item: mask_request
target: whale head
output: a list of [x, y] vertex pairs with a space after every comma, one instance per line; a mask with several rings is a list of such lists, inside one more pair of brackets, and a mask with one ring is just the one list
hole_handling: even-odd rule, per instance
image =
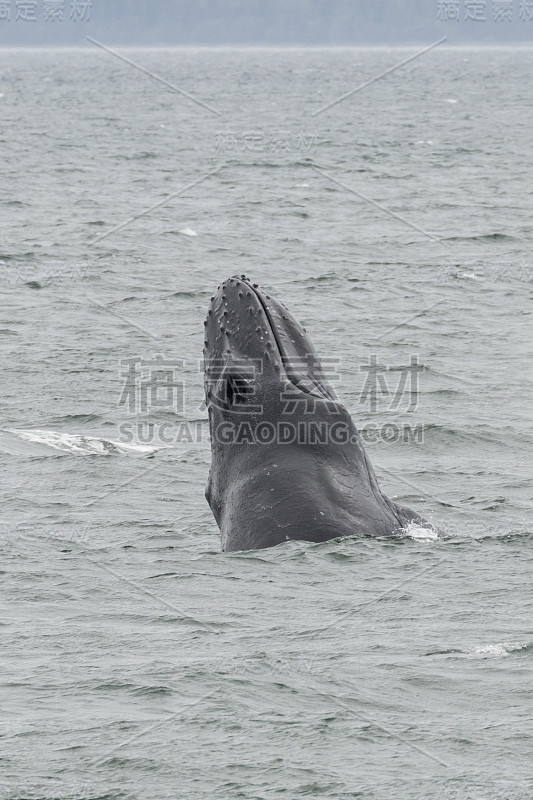
[[285, 306], [274, 299], [244, 276], [233, 277], [221, 284], [212, 299], [205, 323], [204, 357], [206, 401], [214, 416], [220, 410], [219, 419], [235, 419], [235, 415], [252, 414], [260, 399], [272, 401], [289, 392], [302, 403], [308, 396], [317, 401], [306, 405], [325, 404], [330, 412], [340, 408], [317, 353], [306, 331]]
[[322, 363], [305, 329], [283, 305], [244, 276], [233, 276], [221, 284], [212, 298], [205, 323], [204, 362], [206, 403], [209, 416], [212, 459], [206, 496], [221, 531], [223, 550], [262, 548], [289, 539], [320, 541], [359, 532], [389, 532], [400, 526], [394, 505], [382, 495], [351, 415], [337, 398]]

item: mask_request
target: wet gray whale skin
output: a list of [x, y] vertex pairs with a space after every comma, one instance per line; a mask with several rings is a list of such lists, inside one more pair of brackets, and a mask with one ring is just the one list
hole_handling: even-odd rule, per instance
[[205, 324], [204, 360], [206, 401], [209, 417], [212, 458], [206, 496], [220, 530], [223, 552], [268, 548], [290, 540], [317, 542], [356, 535], [387, 536], [397, 534], [410, 523], [437, 530], [411, 509], [397, 505], [382, 494], [359, 434], [347, 410], [337, 400], [307, 333], [288, 310], [244, 276], [235, 276], [222, 283], [212, 299]]

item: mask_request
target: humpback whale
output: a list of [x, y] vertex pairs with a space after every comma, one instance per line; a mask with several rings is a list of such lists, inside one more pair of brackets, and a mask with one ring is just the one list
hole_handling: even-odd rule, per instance
[[205, 324], [204, 370], [206, 403], [209, 417], [212, 461], [205, 495], [220, 530], [222, 550], [228, 552], [266, 548], [291, 540], [318, 542], [355, 535], [388, 536], [399, 533], [411, 523], [437, 530], [411, 509], [395, 504], [382, 493], [352, 417], [336, 397], [310, 337], [286, 307], [243, 276], [234, 276], [223, 282], [211, 300]]

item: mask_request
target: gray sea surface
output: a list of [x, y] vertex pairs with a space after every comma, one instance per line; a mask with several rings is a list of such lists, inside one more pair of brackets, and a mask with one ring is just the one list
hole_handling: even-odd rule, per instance
[[[313, 798], [377, 800], [530, 800], [533, 796], [532, 322], [533, 50], [436, 48], [323, 111], [327, 105], [417, 52], [413, 49], [266, 50], [117, 50], [174, 88], [95, 46], [90, 50], [0, 50], [1, 483], [0, 568], [4, 599], [1, 628], [0, 799], [5, 800], [258, 800]], [[204, 492], [210, 460], [201, 366], [204, 315], [218, 282], [244, 272], [292, 309], [334, 372], [336, 390], [357, 421], [384, 492], [436, 523], [450, 536], [440, 541], [415, 530], [386, 541], [358, 537], [317, 545], [291, 543], [264, 551], [225, 555]]]

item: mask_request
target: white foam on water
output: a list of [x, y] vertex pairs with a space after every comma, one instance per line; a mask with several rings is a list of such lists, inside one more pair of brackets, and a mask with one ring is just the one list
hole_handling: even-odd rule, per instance
[[410, 523], [403, 531], [404, 535], [418, 541], [438, 541], [439, 537], [437, 532], [434, 528], [422, 526], [416, 523]]
[[187, 228], [180, 229], [178, 232], [183, 235], [189, 236], [190, 237], [194, 237], [198, 236], [197, 232], [190, 228], [186, 227]]
[[472, 280], [478, 281], [482, 281], [483, 277], [478, 274], [474, 272], [463, 272], [459, 273], [460, 277]]
[[15, 435], [24, 441], [45, 446], [67, 453], [85, 455], [110, 455], [120, 453], [134, 453], [147, 454], [155, 452], [162, 448], [135, 443], [125, 443], [109, 439], [67, 433], [47, 430], [32, 430], [13, 429], [6, 431]]
[[500, 643], [477, 646], [470, 651], [472, 655], [487, 656], [501, 656], [505, 657], [509, 656], [511, 652], [521, 650], [526, 648], [529, 646], [529, 642], [516, 642], [512, 643]]

